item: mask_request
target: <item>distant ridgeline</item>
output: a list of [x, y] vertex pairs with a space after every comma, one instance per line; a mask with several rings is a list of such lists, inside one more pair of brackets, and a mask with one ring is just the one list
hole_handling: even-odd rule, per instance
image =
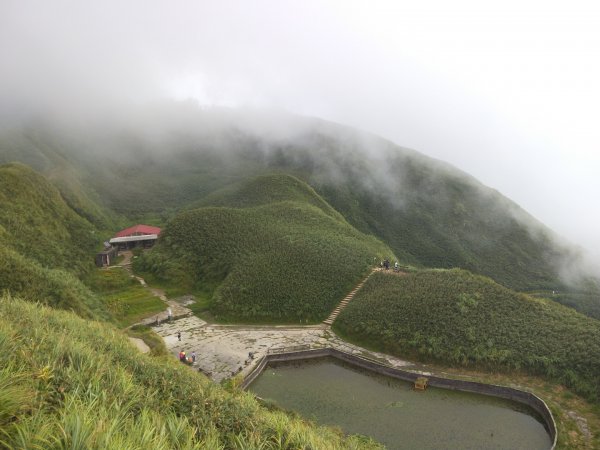
[[[116, 230], [115, 220], [122, 215], [134, 220], [151, 217], [158, 224], [174, 218], [181, 209], [213, 205], [231, 208], [257, 207], [256, 197], [263, 206], [277, 202], [287, 194], [285, 186], [255, 181], [256, 177], [271, 174], [288, 174], [307, 184], [318, 197], [318, 203], [325, 205], [361, 233], [374, 236], [404, 263], [420, 267], [461, 268], [489, 276], [506, 287], [522, 291], [536, 291], [600, 319], [600, 292], [597, 282], [591, 279], [573, 286], [566, 286], [558, 277], [560, 267], [576, 264], [577, 252], [557, 243], [553, 233], [505, 197], [451, 166], [376, 137], [324, 121], [290, 116], [268, 117], [267, 124], [249, 126], [235, 112], [181, 111], [174, 105], [167, 113], [151, 112], [144, 127], [126, 129], [119, 127], [70, 133], [38, 128], [3, 133], [0, 137], [0, 162], [17, 159], [29, 164], [49, 177], [72, 208], [99, 228]], [[186, 274], [192, 284], [204, 279], [204, 275]], [[301, 201], [325, 210], [305, 196]], [[180, 126], [172, 117], [181, 117]]]

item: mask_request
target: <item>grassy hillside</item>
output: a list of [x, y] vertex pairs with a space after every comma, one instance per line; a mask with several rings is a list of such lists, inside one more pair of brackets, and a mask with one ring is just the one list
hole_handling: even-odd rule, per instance
[[307, 184], [294, 176], [286, 174], [267, 174], [244, 180], [214, 192], [208, 195], [201, 200], [193, 204], [190, 208], [194, 208], [210, 206], [218, 206], [240, 208], [267, 205], [284, 201], [292, 201], [305, 203], [319, 208], [326, 214], [339, 220], [344, 220], [342, 216], [325, 201]]
[[14, 163], [0, 166], [0, 293], [5, 291], [32, 301], [62, 309], [71, 310], [83, 317], [109, 319], [109, 314], [99, 298], [77, 278], [89, 272], [93, 264], [93, 251], [97, 243], [94, 227], [86, 220], [73, 211], [65, 202], [56, 188], [44, 177], [23, 164]]
[[[508, 287], [521, 291], [558, 290], [566, 295], [558, 299], [588, 314], [596, 314], [600, 301], [597, 295], [567, 295], [572, 291], [581, 292], [581, 286], [565, 286], [559, 278], [559, 265], [576, 266], [576, 253], [557, 243], [549, 230], [508, 199], [456, 168], [384, 140], [335, 124], [308, 118], [280, 115], [263, 117], [258, 112], [250, 118], [234, 111], [202, 111], [174, 103], [158, 110], [148, 111], [128, 125], [103, 124], [102, 130], [52, 131], [51, 127], [31, 129], [0, 136], [0, 161], [23, 154], [19, 159], [41, 170], [61, 186], [60, 179], [69, 180], [61, 192], [77, 211], [86, 211], [85, 217], [98, 217], [89, 204], [101, 204], [132, 219], [163, 221], [174, 217], [178, 211], [191, 206], [253, 206], [278, 201], [277, 190], [268, 190], [266, 196], [247, 185], [246, 195], [237, 187], [250, 177], [277, 172], [291, 174], [311, 186], [320, 196], [315, 206], [325, 201], [359, 231], [376, 236], [405, 262], [424, 267], [462, 268], [488, 276]], [[69, 194], [74, 192], [81, 199], [79, 208]]]
[[109, 319], [110, 317], [106, 307], [96, 295], [73, 274], [63, 269], [53, 269], [45, 267], [33, 259], [25, 257], [11, 249], [0, 246], [0, 292], [7, 292], [26, 298], [31, 301], [61, 309], [72, 311], [82, 317], [97, 319]]
[[41, 175], [23, 164], [14, 163], [0, 166], [0, 231], [0, 244], [36, 261], [44, 267], [64, 268], [75, 273], [83, 273], [91, 267], [93, 263], [91, 256], [94, 248], [98, 242], [94, 227], [86, 220], [73, 211], [65, 202], [56, 188]]
[[557, 261], [565, 262], [570, 256], [569, 252], [554, 242], [550, 231], [511, 201], [468, 175], [449, 165], [374, 137], [366, 137], [355, 131], [323, 126], [321, 130], [293, 143], [292, 147], [272, 151], [270, 164], [281, 169], [301, 173], [323, 198], [360, 231], [375, 235], [389, 246], [399, 258], [416, 265], [446, 268], [458, 267], [489, 276], [508, 287], [523, 290], [546, 288], [557, 288], [562, 285], [558, 279]]
[[381, 350], [401, 356], [441, 362], [446, 364], [504, 371], [522, 371], [556, 380], [593, 401], [600, 401], [600, 322], [548, 300], [535, 298], [509, 290], [484, 277], [458, 270], [442, 271], [436, 270], [419, 272], [402, 277], [380, 274], [373, 276], [342, 313], [334, 324], [337, 331], [354, 341], [362, 342]]
[[562, 291], [556, 291], [552, 292], [548, 291], [536, 292], [535, 295], [540, 296], [554, 300], [562, 304], [573, 308], [580, 312], [596, 319], [600, 319], [600, 278], [587, 277], [572, 284], [573, 285]]
[[104, 206], [99, 195], [91, 187], [90, 181], [96, 176], [94, 172], [108, 166], [108, 160], [103, 164], [94, 164], [91, 160], [87, 165], [80, 160], [82, 151], [90, 140], [89, 136], [81, 142], [64, 139], [59, 132], [36, 127], [29, 127], [22, 129], [5, 130], [0, 136], [0, 164], [5, 164], [13, 162], [20, 162], [42, 174], [57, 188], [66, 204], [75, 212], [102, 230], [114, 229], [117, 222], [115, 214]]
[[119, 267], [112, 267], [108, 269], [98, 269], [92, 272], [86, 279], [86, 283], [97, 295], [100, 299], [104, 308], [111, 314], [114, 323], [121, 327], [126, 327], [134, 324], [146, 317], [166, 309], [165, 303], [156, 296], [152, 292], [147, 286], [143, 286], [124, 269]]
[[[136, 267], [165, 280], [171, 280], [192, 290], [210, 286], [216, 287], [210, 301], [210, 310], [216, 316], [230, 320], [253, 321], [313, 322], [324, 319], [351, 288], [367, 273], [375, 258], [391, 257], [389, 250], [377, 240], [356, 231], [331, 209], [308, 187], [294, 178], [284, 176], [275, 178], [265, 177], [251, 181], [247, 185], [255, 192], [265, 193], [276, 186], [278, 202], [244, 208], [209, 207], [183, 212], [168, 224], [155, 248], [140, 259]], [[250, 198], [249, 205], [262, 203], [261, 196]], [[248, 193], [232, 196], [233, 199], [245, 198]], [[278, 188], [287, 183], [288, 190]]]
[[279, 412], [271, 412], [261, 408], [250, 394], [240, 392], [230, 393], [170, 358], [153, 358], [140, 354], [120, 332], [108, 325], [83, 320], [69, 313], [54, 310], [4, 296], [0, 298], [0, 448], [21, 449], [163, 449], [296, 449], [300, 448], [343, 449], [379, 448], [376, 444], [359, 437], [345, 438], [331, 429], [317, 427]]

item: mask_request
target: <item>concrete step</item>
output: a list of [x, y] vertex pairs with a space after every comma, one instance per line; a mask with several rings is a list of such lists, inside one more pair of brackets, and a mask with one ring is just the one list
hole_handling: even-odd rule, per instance
[[354, 297], [356, 293], [360, 290], [365, 283], [367, 279], [371, 276], [376, 269], [368, 274], [363, 281], [356, 285], [354, 289], [350, 291], [350, 293], [345, 297], [343, 299], [332, 312], [328, 318], [321, 323], [327, 325], [331, 325], [342, 311]]

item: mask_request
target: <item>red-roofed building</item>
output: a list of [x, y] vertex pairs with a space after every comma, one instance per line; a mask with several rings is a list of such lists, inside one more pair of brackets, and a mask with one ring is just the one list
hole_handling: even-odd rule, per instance
[[118, 246], [119, 249], [129, 249], [140, 245], [147, 248], [153, 246], [162, 230], [158, 227], [139, 224], [120, 231], [109, 241], [111, 245]]
[[161, 228], [157, 227], [140, 224], [124, 229], [115, 234], [114, 238], [124, 237], [146, 235], [159, 235], [161, 231]]

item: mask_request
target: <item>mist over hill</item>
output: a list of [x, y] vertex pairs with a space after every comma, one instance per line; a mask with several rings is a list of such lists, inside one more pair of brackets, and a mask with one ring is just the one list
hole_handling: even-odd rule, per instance
[[[157, 245], [134, 260], [133, 270], [154, 285], [197, 296], [193, 311], [209, 321], [311, 324], [325, 319], [338, 302], [383, 258], [398, 259], [412, 274], [373, 276], [334, 329], [346, 337], [402, 356], [460, 366], [540, 375], [598, 403], [597, 361], [587, 353], [597, 345], [598, 321], [555, 304], [554, 300], [600, 319], [599, 281], [583, 272], [579, 254], [516, 204], [456, 168], [363, 132], [313, 118], [232, 110], [201, 110], [188, 104], [166, 104], [140, 114], [80, 125], [40, 121], [0, 131], [0, 293], [0, 339], [8, 368], [0, 371], [0, 390], [10, 401], [0, 405], [6, 431], [0, 438], [0, 445], [17, 448], [49, 447], [51, 442], [74, 442], [80, 428], [63, 426], [83, 420], [90, 430], [107, 423], [111, 431], [89, 432], [83, 445], [90, 448], [120, 447], [153, 439], [153, 448], [181, 447], [180, 435], [194, 448], [237, 446], [275, 448], [286, 438], [288, 448], [378, 448], [377, 444], [360, 436], [346, 437], [278, 412], [268, 411], [248, 396], [207, 382], [171, 359], [136, 354], [113, 325], [124, 326], [117, 309], [111, 309], [92, 268], [93, 254], [113, 232], [134, 222], [147, 222], [164, 227]], [[107, 392], [102, 383], [115, 378], [133, 402], [96, 393]], [[136, 416], [139, 427], [119, 419]], [[580, 279], [561, 277], [564, 273], [581, 274]], [[422, 270], [429, 267], [470, 270]], [[151, 387], [156, 395], [140, 395]], [[530, 291], [530, 297], [513, 290]], [[124, 272], [122, 282], [132, 282]]]
[[[322, 120], [274, 112], [223, 109], [201, 109], [192, 103], [168, 103], [155, 104], [144, 111], [115, 113], [115, 117], [84, 124], [40, 122], [6, 130], [0, 135], [0, 162], [18, 160], [30, 165], [52, 179], [67, 202], [85, 217], [103, 229], [110, 228], [116, 218], [125, 216], [132, 220], [151, 218], [163, 222], [175, 216], [180, 210], [197, 204], [217, 191], [266, 173], [286, 173], [304, 181], [352, 226], [383, 241], [403, 263], [424, 267], [461, 268], [489, 276], [507, 287], [520, 290], [564, 291], [574, 282], [560, 275], [582, 274], [581, 253], [564, 242], [550, 230], [509, 199], [456, 168], [367, 133]], [[599, 302], [586, 296], [586, 310], [594, 309]]]

